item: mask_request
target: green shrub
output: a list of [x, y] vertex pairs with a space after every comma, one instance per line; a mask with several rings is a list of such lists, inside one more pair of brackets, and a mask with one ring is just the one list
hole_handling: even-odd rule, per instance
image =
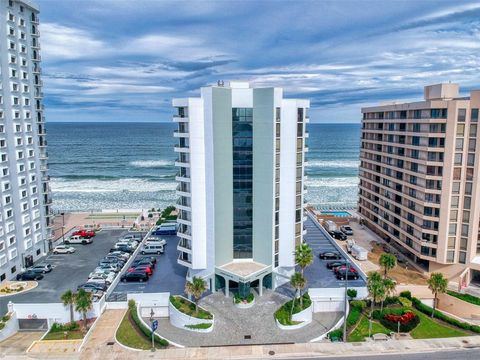
[[186, 328], [195, 329], [207, 329], [211, 327], [213, 325], [210, 323], [201, 323], [199, 324], [189, 325], [185, 325]]
[[412, 300], [412, 296], [410, 291], [406, 290], [408, 291], [403, 291], [398, 295], [401, 297], [406, 298], [410, 300]]
[[365, 309], [367, 305], [365, 300], [353, 300], [350, 302], [350, 306], [356, 308], [360, 309], [361, 311]]
[[193, 316], [200, 319], [213, 319], [213, 315], [208, 311], [198, 306], [198, 311], [197, 311], [194, 303], [190, 301], [179, 296], [170, 296], [170, 301], [175, 308], [186, 315]]
[[[128, 301], [129, 310], [131, 317], [137, 326], [141, 331], [147, 338], [151, 338], [152, 334], [151, 329], [145, 326], [140, 320], [138, 316], [137, 309], [135, 303], [136, 302], [132, 299]], [[165, 347], [169, 345], [168, 341], [160, 337], [156, 334], [154, 334], [154, 342], [158, 345], [162, 347]]]
[[392, 297], [386, 297], [384, 301], [384, 306], [387, 306], [397, 304], [399, 303], [398, 298], [399, 297], [394, 296]]
[[156, 223], [156, 225], [160, 225], [164, 222], [163, 221], [162, 219], [158, 219]]
[[[458, 327], [462, 329], [469, 330], [476, 333], [480, 333], [480, 326], [476, 325], [472, 325], [458, 320], [450, 317], [439, 311], [435, 309], [434, 317], [447, 323], [454, 326]], [[412, 302], [414, 307], [418, 310], [429, 316], [431, 316], [433, 310], [434, 309], [427, 305], [422, 303], [418, 298], [412, 297]]]
[[400, 304], [404, 307], [408, 308], [412, 307], [412, 301], [405, 297], [399, 297], [398, 300]]
[[2, 330], [5, 326], [6, 324], [2, 322], [0, 322], [0, 330]]
[[353, 299], [357, 297], [357, 290], [355, 289], [348, 289], [347, 292], [347, 296], [351, 299]]
[[70, 331], [74, 331], [79, 330], [80, 327], [78, 323], [74, 322], [72, 322], [70, 323], [63, 324], [55, 323], [53, 324], [50, 330], [51, 333], [60, 332]]
[[469, 303], [480, 306], [480, 298], [469, 294], [464, 294], [453, 291], [447, 291], [447, 294]]
[[247, 303], [251, 303], [254, 299], [254, 295], [253, 293], [249, 293], [246, 297], [241, 297], [239, 293], [235, 293], [234, 296], [234, 302], [237, 304], [241, 302], [246, 300]]
[[350, 311], [347, 317], [347, 325], [349, 328], [352, 327], [357, 324], [361, 316], [361, 309], [357, 307], [351, 307]]
[[7, 314], [3, 316], [2, 319], [3, 322], [7, 322], [10, 318], [10, 315]]
[[332, 341], [341, 341], [343, 337], [343, 333], [342, 329], [339, 329], [332, 331], [329, 333], [328, 334], [328, 338]]
[[[398, 327], [398, 322], [390, 320], [384, 317], [388, 313], [384, 313], [379, 320], [382, 325], [388, 329], [392, 330], [393, 331], [398, 331], [398, 329], [402, 332], [409, 332], [413, 330], [420, 322], [420, 320], [419, 316], [414, 314], [413, 318], [407, 323], [400, 323], [400, 327]], [[406, 313], [407, 312], [412, 313], [411, 309], [406, 311], [402, 311], [402, 313], [400, 314], [395, 314], [398, 315], [402, 315]]]

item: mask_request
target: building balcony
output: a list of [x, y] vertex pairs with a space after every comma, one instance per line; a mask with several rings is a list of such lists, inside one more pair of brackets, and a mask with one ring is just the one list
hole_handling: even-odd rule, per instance
[[188, 162], [181, 162], [184, 161], [188, 161], [184, 159], [177, 159], [174, 164], [174, 166], [179, 167], [190, 167], [190, 163]]
[[190, 255], [190, 254], [184, 252], [180, 252], [178, 257], [177, 259], [177, 263], [186, 267], [191, 268], [192, 266]]
[[178, 138], [182, 138], [182, 137], [184, 138], [189, 137], [189, 133], [188, 132], [184, 132], [177, 130], [176, 129], [173, 133], [174, 137]]
[[185, 198], [182, 197], [177, 200], [176, 205], [177, 209], [187, 211], [191, 211], [190, 197], [187, 197]]
[[305, 116], [304, 121], [304, 123], [307, 123], [305, 124], [310, 123], [310, 117], [309, 116]]
[[192, 242], [186, 239], [180, 239], [177, 245], [177, 250], [178, 250], [185, 253], [191, 254], [192, 250], [191, 243]]
[[175, 146], [174, 147], [174, 152], [181, 153], [190, 153], [190, 148], [188, 147], [182, 147], [177, 145]]
[[187, 239], [188, 240], [192, 240], [192, 237], [190, 233], [189, 232], [185, 232], [179, 231], [178, 233], [177, 231], [177, 236], [181, 238]]
[[188, 122], [188, 118], [187, 116], [183, 116], [173, 115], [173, 121], [176, 122]]

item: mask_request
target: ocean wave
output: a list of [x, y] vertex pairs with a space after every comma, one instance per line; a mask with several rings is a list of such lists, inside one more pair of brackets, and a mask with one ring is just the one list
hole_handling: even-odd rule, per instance
[[168, 166], [172, 166], [173, 162], [172, 161], [164, 160], [135, 160], [137, 161], [132, 161], [128, 164], [134, 167], [143, 168], [155, 168]]
[[313, 167], [334, 168], [358, 168], [360, 164], [361, 163], [357, 160], [307, 160], [306, 163], [306, 167]]
[[151, 192], [174, 191], [176, 186], [176, 182], [170, 182], [152, 181], [147, 179], [137, 178], [126, 178], [110, 180], [92, 179], [84, 179], [75, 181], [71, 181], [63, 178], [52, 178], [50, 182], [51, 189], [55, 193], [96, 193], [129, 192]]
[[325, 177], [323, 178], [309, 178], [304, 182], [308, 189], [309, 187], [313, 188], [324, 187], [334, 188], [349, 187], [357, 187], [360, 180], [356, 177]]

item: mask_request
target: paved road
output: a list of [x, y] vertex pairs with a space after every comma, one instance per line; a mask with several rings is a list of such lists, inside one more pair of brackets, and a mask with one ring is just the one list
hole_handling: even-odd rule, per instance
[[[301, 358], [295, 357], [295, 359], [300, 360], [318, 359], [327, 360], [331, 359], [352, 360], [423, 360], [476, 360], [480, 359], [480, 349], [468, 349], [463, 350], [448, 351], [442, 350], [437, 352], [421, 353], [411, 354], [407, 353], [399, 354], [386, 354], [371, 356], [373, 355], [368, 355], [364, 356], [360, 355], [356, 356], [350, 356], [322, 357], [324, 356], [319, 357]], [[277, 358], [280, 359], [291, 359], [286, 357], [284, 358]]]

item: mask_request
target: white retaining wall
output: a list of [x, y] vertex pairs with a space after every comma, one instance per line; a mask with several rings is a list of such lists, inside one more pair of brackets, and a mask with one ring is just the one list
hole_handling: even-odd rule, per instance
[[18, 331], [18, 323], [17, 318], [15, 313], [10, 313], [11, 317], [10, 318], [6, 323], [4, 328], [0, 331], [0, 342], [6, 339], [14, 334]]
[[169, 304], [170, 292], [165, 292], [163, 293], [139, 293], [127, 294], [127, 300], [133, 299], [139, 305], [140, 309], [139, 315], [143, 317], [151, 317], [151, 312], [153, 309], [154, 317], [169, 317]]
[[295, 321], [299, 321], [307, 323], [309, 323], [312, 321], [313, 311], [313, 303], [312, 305], [298, 313], [294, 314], [292, 314], [292, 320]]
[[181, 312], [177, 309], [169, 302], [170, 323], [174, 326], [178, 328], [189, 330], [188, 328], [185, 328], [185, 325], [194, 325], [204, 323], [212, 323], [212, 326], [207, 330], [212, 331], [213, 327], [214, 319], [209, 320], [207, 319], [201, 319], [190, 316], [185, 314]]

